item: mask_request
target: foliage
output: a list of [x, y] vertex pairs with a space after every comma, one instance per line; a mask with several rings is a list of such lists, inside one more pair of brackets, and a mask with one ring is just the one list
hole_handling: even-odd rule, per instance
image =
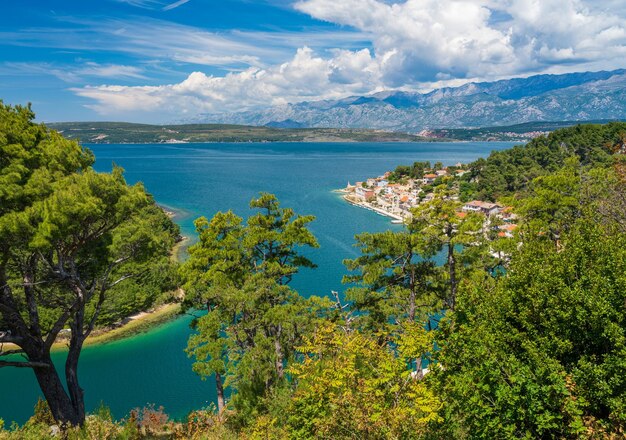
[[431, 313], [440, 310], [440, 287], [438, 283], [435, 262], [430, 259], [435, 253], [435, 249], [430, 248], [430, 243], [423, 240], [423, 236], [405, 231], [396, 232], [386, 231], [378, 233], [364, 233], [356, 236], [356, 246], [360, 248], [361, 256], [344, 262], [348, 270], [357, 272], [356, 274], [345, 276], [343, 282], [355, 285], [347, 290], [346, 297], [351, 303], [352, 307], [360, 312], [358, 318], [362, 326], [371, 330], [383, 330], [388, 324], [397, 324], [406, 320], [424, 319], [426, 313]]
[[34, 424], [40, 424], [51, 425], [55, 422], [54, 418], [46, 401], [39, 397], [35, 405], [33, 415], [29, 421]]
[[64, 438], [70, 440], [137, 440], [161, 438], [165, 439], [206, 440], [223, 440], [242, 438], [210, 411], [196, 411], [190, 414], [186, 422], [171, 422], [161, 409], [156, 409], [152, 406], [133, 410], [127, 419], [113, 420], [109, 408], [102, 406], [93, 413], [87, 416], [83, 427], [74, 427], [61, 431], [58, 426], [40, 421], [30, 420], [22, 427], [14, 426], [9, 430], [4, 430], [0, 424], [0, 440], [39, 440]]
[[582, 166], [608, 166], [611, 162], [612, 146], [621, 141], [626, 133], [626, 123], [614, 122], [603, 125], [586, 124], [554, 131], [547, 136], [542, 136], [532, 140], [528, 144], [501, 151], [492, 152], [487, 159], [479, 159], [471, 165], [471, 172], [465, 176], [464, 180], [476, 182], [476, 199], [493, 200], [523, 190], [537, 177], [552, 173], [560, 169], [568, 158], [574, 156], [578, 157]]
[[163, 406], [156, 408], [154, 404], [151, 404], [142, 408], [136, 408], [130, 411], [129, 422], [131, 424], [135, 424], [139, 432], [145, 435], [152, 435], [169, 430], [167, 425], [170, 417], [164, 412]]
[[391, 173], [389, 177], [389, 181], [394, 182], [400, 181], [405, 178], [418, 179], [422, 179], [425, 173], [425, 171], [431, 168], [430, 162], [415, 162], [410, 166], [400, 165]]
[[421, 438], [430, 422], [438, 420], [439, 401], [423, 382], [408, 367], [415, 358], [423, 356], [431, 346], [430, 334], [424, 330], [423, 325], [406, 323], [399, 334], [374, 336], [358, 332], [345, 332], [332, 325], [321, 326], [311, 339], [307, 338], [299, 349], [305, 357], [303, 361], [292, 366], [290, 370], [298, 381], [289, 418], [290, 438]]
[[196, 220], [200, 241], [189, 249], [190, 258], [181, 269], [191, 304], [205, 309], [207, 314], [197, 319], [193, 324], [198, 332], [189, 338], [188, 353], [196, 358], [193, 369], [204, 377], [216, 374], [219, 410], [223, 411], [225, 395], [223, 387], [233, 388], [232, 399], [244, 425], [251, 415], [266, 410], [267, 397], [277, 387], [285, 386], [284, 365], [296, 355], [294, 348], [303, 334], [315, 325], [315, 317], [326, 302], [318, 298], [305, 299], [287, 285], [301, 267], [314, 268], [314, 264], [300, 252], [303, 247], [317, 248], [317, 241], [307, 228], [313, 216], [298, 216], [290, 209], [281, 208], [274, 195], [262, 194], [250, 203], [251, 208], [259, 210], [245, 222], [231, 212], [216, 214], [210, 222], [203, 218]]
[[408, 228], [411, 233], [422, 242], [423, 256], [430, 257], [443, 250], [446, 256], [445, 268], [447, 277], [448, 292], [444, 296], [444, 308], [454, 310], [459, 282], [464, 273], [472, 270], [476, 261], [485, 256], [485, 249], [483, 235], [483, 228], [484, 216], [476, 213], [460, 213], [461, 204], [448, 197], [447, 189], [438, 188], [434, 198], [429, 202], [423, 203], [413, 210], [413, 216]]
[[626, 322], [622, 313], [626, 290], [626, 237], [581, 218], [574, 221], [569, 232], [564, 235], [561, 250], [543, 239], [527, 237], [518, 254], [514, 256], [506, 277], [487, 284], [476, 284], [464, 292], [458, 310], [441, 336], [438, 359], [445, 368], [436, 374], [447, 417], [444, 430], [449, 435], [476, 438], [512, 437], [529, 438], [573, 438], [584, 436], [593, 430], [616, 434], [624, 432], [626, 393], [623, 379], [626, 365], [623, 346], [626, 336]]
[[564, 167], [554, 173], [544, 176], [540, 176], [529, 185], [528, 195], [517, 203], [518, 212], [522, 215], [527, 226], [532, 234], [541, 234], [546, 236], [558, 243], [560, 236], [581, 215], [582, 207], [582, 193], [580, 164], [575, 156], [566, 160]]

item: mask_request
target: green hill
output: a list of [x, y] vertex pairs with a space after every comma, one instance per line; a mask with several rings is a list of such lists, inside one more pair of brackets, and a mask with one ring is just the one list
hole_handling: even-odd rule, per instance
[[387, 132], [379, 130], [316, 128], [312, 129], [260, 127], [237, 125], [213, 124], [156, 125], [113, 122], [66, 122], [46, 124], [51, 128], [60, 132], [66, 137], [72, 139], [78, 139], [85, 143], [167, 143], [190, 142], [421, 142], [434, 140], [425, 137], [403, 133]]

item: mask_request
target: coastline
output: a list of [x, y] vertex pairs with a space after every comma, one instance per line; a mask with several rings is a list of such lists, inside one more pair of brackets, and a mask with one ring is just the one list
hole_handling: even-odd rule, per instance
[[[181, 310], [181, 305], [178, 303], [166, 303], [147, 311], [142, 311], [123, 320], [121, 326], [104, 328], [94, 332], [85, 342], [85, 346], [90, 346], [101, 345], [134, 336], [136, 334], [145, 332], [160, 324], [164, 323], [177, 316]], [[66, 345], [65, 341], [58, 341], [53, 345], [53, 350], [65, 349]]]
[[[141, 311], [125, 318], [120, 322], [110, 326], [94, 329], [92, 333], [84, 342], [85, 347], [90, 346], [103, 345], [112, 342], [131, 337], [139, 333], [148, 331], [154, 327], [175, 318], [181, 312], [181, 304], [178, 302], [169, 302], [154, 307], [145, 311]], [[171, 257], [172, 261], [179, 262], [183, 261], [184, 253], [190, 241], [189, 237], [182, 236], [180, 241], [175, 244], [171, 251]], [[58, 337], [52, 346], [51, 351], [56, 352], [68, 349], [67, 344], [68, 339], [63, 337]], [[177, 211], [169, 207], [159, 206], [165, 211], [168, 216], [173, 217], [177, 215]], [[5, 343], [2, 348], [5, 350], [15, 350], [20, 348], [13, 344]], [[185, 294], [180, 290], [175, 294], [176, 298], [182, 300]]]
[[[166, 303], [147, 311], [143, 311], [125, 318], [119, 325], [116, 325], [94, 330], [90, 336], [85, 340], [84, 347], [102, 345], [130, 337], [149, 330], [155, 326], [166, 322], [178, 315], [182, 306], [178, 303]], [[63, 338], [58, 338], [52, 345], [51, 352], [56, 352], [67, 350], [67, 339]], [[4, 344], [3, 350], [13, 350], [20, 348], [13, 344]]]
[[[372, 205], [366, 202], [361, 202], [350, 199], [348, 195], [346, 194], [342, 196], [343, 200], [352, 205], [369, 210], [375, 212], [380, 215], [391, 218], [393, 224], [399, 224], [404, 223], [405, 219], [401, 216], [397, 214], [391, 213], [381, 208]], [[345, 193], [345, 191], [341, 190], [335, 190], [336, 192]]]
[[[295, 144], [302, 143], [375, 143], [387, 144], [404, 143], [458, 143], [483, 142], [470, 140], [441, 138], [435, 138], [424, 140], [363, 140], [326, 138], [317, 138], [309, 140], [266, 140], [258, 141], [254, 140], [246, 141], [198, 141], [168, 142], [96, 142], [92, 141], [82, 143], [86, 146], [93, 145], [173, 145], [196, 144], [256, 144], [279, 143], [291, 143]], [[517, 142], [515, 141], [483, 141], [486, 142]]]
[[172, 261], [180, 263], [184, 262], [184, 255], [186, 250], [190, 245], [190, 238], [186, 236], [181, 236], [181, 238], [173, 247], [171, 251], [171, 255], [170, 257]]

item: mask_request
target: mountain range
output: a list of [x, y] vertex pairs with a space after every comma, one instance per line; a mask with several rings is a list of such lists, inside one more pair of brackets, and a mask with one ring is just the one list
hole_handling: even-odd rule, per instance
[[469, 83], [459, 87], [440, 88], [427, 93], [399, 91], [388, 91], [362, 96], [354, 96], [338, 100], [313, 101], [269, 107], [261, 110], [216, 114], [204, 114], [183, 122], [206, 123], [223, 123], [288, 128], [317, 127], [382, 129], [391, 131], [418, 132], [425, 129], [450, 128], [462, 128], [511, 125], [534, 121], [556, 121], [621, 120], [626, 119], [626, 69], [610, 71], [573, 73], [557, 75], [541, 75], [490, 82]]

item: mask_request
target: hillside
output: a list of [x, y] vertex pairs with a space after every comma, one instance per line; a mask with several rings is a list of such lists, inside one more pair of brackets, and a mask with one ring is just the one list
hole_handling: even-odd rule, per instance
[[[291, 124], [291, 121], [284, 121], [275, 127], [265, 126], [260, 127], [222, 124], [202, 124], [156, 125], [115, 122], [67, 122], [46, 124], [51, 128], [60, 132], [67, 138], [80, 140], [86, 143], [168, 143], [191, 142], [418, 142], [441, 141], [525, 141], [561, 128], [577, 125], [578, 121], [552, 122], [535, 122], [499, 127], [426, 130], [418, 134], [366, 129], [303, 128], [283, 127]], [[592, 121], [599, 123], [608, 121]]]
[[60, 132], [66, 137], [72, 139], [78, 139], [86, 143], [169, 143], [192, 142], [416, 142], [433, 141], [428, 138], [411, 134], [359, 129], [301, 129], [245, 126], [237, 125], [215, 124], [154, 125], [112, 122], [69, 122], [46, 124], [51, 128]]
[[[549, 133], [559, 129], [580, 125], [580, 121], [547, 121], [545, 122], [530, 122], [507, 126], [497, 126], [477, 128], [449, 128], [429, 130], [425, 130], [419, 134], [429, 137], [433, 137], [448, 138], [463, 141], [526, 141]], [[588, 120], [584, 124], [605, 124], [611, 122], [610, 120]]]

